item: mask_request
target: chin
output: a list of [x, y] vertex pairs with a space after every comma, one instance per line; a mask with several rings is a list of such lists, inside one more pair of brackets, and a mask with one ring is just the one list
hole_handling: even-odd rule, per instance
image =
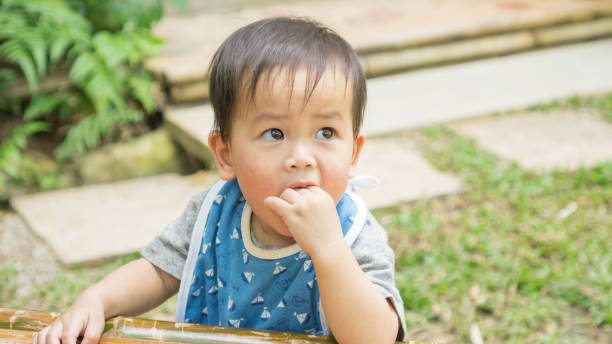
[[276, 224], [276, 225], [272, 227], [276, 233], [285, 237], [291, 238], [293, 237], [287, 226], [283, 223], [281, 219], [279, 217], [279, 220], [280, 224]]

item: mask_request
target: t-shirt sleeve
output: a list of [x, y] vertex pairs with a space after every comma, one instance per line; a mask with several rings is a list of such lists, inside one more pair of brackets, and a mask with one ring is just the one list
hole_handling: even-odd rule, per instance
[[159, 268], [180, 280], [182, 277], [183, 268], [187, 258], [191, 238], [194, 226], [200, 209], [208, 190], [196, 194], [191, 200], [181, 215], [172, 222], [141, 251], [141, 255], [146, 259]]
[[394, 273], [395, 259], [393, 251], [388, 245], [387, 234], [383, 228], [369, 212], [364, 226], [360, 234], [351, 247], [351, 249], [359, 265], [369, 279], [378, 289], [384, 297], [392, 303], [398, 315], [399, 326], [397, 340], [403, 340], [406, 332], [403, 301], [395, 284]]

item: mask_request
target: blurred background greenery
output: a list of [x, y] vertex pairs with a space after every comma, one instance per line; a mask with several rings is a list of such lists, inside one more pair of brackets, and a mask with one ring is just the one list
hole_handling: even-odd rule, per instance
[[[43, 190], [59, 187], [61, 182], [57, 165], [41, 163], [36, 154], [43, 154], [59, 162], [68, 161], [77, 155], [97, 146], [136, 135], [157, 125], [154, 77], [142, 67], [144, 59], [155, 55], [163, 42], [152, 34], [152, 24], [159, 20], [164, 12], [161, 0], [1, 0], [0, 5], [0, 95], [0, 120], [2, 124], [0, 132], [0, 190], [12, 186], [35, 187]], [[173, 4], [180, 8], [185, 5], [186, 0], [173, 0]], [[37, 149], [35, 154], [24, 154], [29, 145]]]

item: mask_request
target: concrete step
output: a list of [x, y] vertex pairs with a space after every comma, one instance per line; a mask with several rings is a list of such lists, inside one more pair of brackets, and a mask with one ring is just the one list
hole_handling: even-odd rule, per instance
[[197, 105], [178, 107], [169, 107], [164, 116], [165, 126], [176, 142], [182, 145], [186, 151], [203, 162], [208, 166], [214, 168], [214, 159], [208, 147], [208, 135], [213, 126], [214, 120], [214, 113], [211, 104], [199, 104]]
[[605, 161], [612, 161], [612, 124], [592, 114], [567, 111], [555, 111], [547, 113], [536, 112], [497, 116], [460, 122], [452, 125], [453, 129], [464, 136], [472, 138], [483, 148], [504, 158], [518, 162], [522, 168], [537, 171], [549, 171], [554, 169], [569, 170], [574, 170], [582, 166], [589, 167]]
[[207, 69], [212, 55], [221, 42], [234, 30], [253, 21], [272, 16], [286, 15], [310, 17], [332, 27], [355, 47], [369, 76], [384, 74], [407, 69], [480, 57], [503, 54], [556, 44], [612, 35], [612, 1], [530, 0], [511, 2], [504, 0], [445, 0], [433, 2], [426, 0], [389, 0], [373, 2], [364, 0], [311, 1], [295, 1], [228, 11], [206, 11], [165, 17], [155, 28], [155, 33], [166, 41], [161, 55], [147, 62], [148, 67], [164, 77], [170, 87], [170, 99], [176, 103], [208, 98]]
[[368, 136], [376, 135], [459, 119], [524, 108], [556, 99], [570, 97], [577, 94], [592, 94], [612, 91], [612, 39], [607, 39], [535, 51], [525, 53], [418, 71], [368, 80], [368, 101], [363, 130]]

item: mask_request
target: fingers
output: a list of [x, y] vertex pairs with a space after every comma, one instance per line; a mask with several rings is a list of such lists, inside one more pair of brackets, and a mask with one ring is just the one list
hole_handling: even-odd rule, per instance
[[41, 344], [60, 344], [60, 339], [62, 344], [77, 344], [77, 338], [83, 333], [84, 335], [82, 343], [87, 344], [93, 344], [98, 342], [102, 332], [104, 323], [104, 319], [100, 318], [100, 319], [93, 317], [88, 320], [80, 317], [60, 318], [50, 325], [41, 330], [34, 339], [34, 343]]
[[85, 327], [83, 322], [73, 318], [68, 321], [67, 325], [64, 326], [64, 330], [62, 331], [61, 338], [62, 344], [76, 344], [76, 340], [82, 331], [83, 328]]
[[39, 344], [45, 344], [48, 333], [50, 331], [51, 327], [52, 326], [47, 326], [37, 333], [35, 337], [34, 338], [34, 343]]
[[63, 322], [56, 320], [51, 325], [46, 327], [40, 331], [36, 337], [36, 342], [39, 344], [60, 344], [59, 338], [60, 339], [63, 327]]
[[98, 343], [102, 333], [104, 326], [104, 318], [98, 318], [92, 315], [88, 322], [86, 330], [85, 330], [81, 344], [94, 344]]

